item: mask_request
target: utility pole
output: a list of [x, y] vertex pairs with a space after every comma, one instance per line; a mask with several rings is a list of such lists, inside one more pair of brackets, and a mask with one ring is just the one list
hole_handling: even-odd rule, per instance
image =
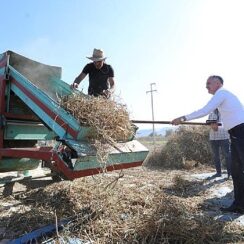
[[155, 83], [150, 83], [150, 90], [145, 92], [147, 93], [145, 94], [150, 93], [151, 93], [151, 109], [152, 113], [153, 129], [153, 143], [155, 149], [155, 132], [154, 117], [154, 111], [153, 96], [153, 92], [155, 92], [158, 90], [153, 89], [153, 86], [157, 84]]

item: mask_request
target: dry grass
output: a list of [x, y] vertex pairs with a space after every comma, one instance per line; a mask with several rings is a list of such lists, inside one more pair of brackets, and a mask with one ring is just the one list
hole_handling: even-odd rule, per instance
[[169, 137], [167, 143], [160, 150], [156, 150], [156, 152], [152, 152], [145, 162], [144, 165], [148, 167], [154, 167], [166, 169], [167, 168], [176, 169], [189, 168], [194, 167], [199, 164], [207, 165], [211, 164], [212, 156], [211, 149], [209, 143], [209, 128], [205, 126], [180, 126], [178, 130]]
[[103, 143], [108, 143], [112, 144], [119, 141], [127, 141], [131, 139], [135, 134], [135, 128], [131, 123], [129, 118], [129, 114], [125, 105], [119, 102], [112, 100], [107, 99], [101, 96], [97, 97], [90, 96], [86, 96], [81, 93], [76, 95], [75, 93], [67, 97], [64, 97], [61, 103], [61, 106], [68, 111], [79, 121], [81, 125], [85, 126], [89, 126], [92, 130], [93, 134], [90, 134], [90, 139], [96, 139]]
[[[125, 142], [130, 140], [134, 137], [136, 130], [135, 126], [131, 123], [129, 118], [129, 114], [125, 105], [120, 102], [113, 100], [107, 99], [101, 96], [97, 97], [87, 96], [81, 93], [74, 93], [70, 95], [63, 97], [60, 104], [66, 110], [72, 114], [79, 122], [81, 126], [90, 127], [90, 132], [87, 138], [91, 144], [93, 144], [96, 150], [96, 155], [98, 160], [105, 166], [108, 158], [109, 152], [109, 145], [116, 146], [116, 142]], [[101, 167], [105, 169], [105, 167]]]
[[[23, 206], [21, 211], [2, 219], [7, 227], [8, 231], [13, 230], [18, 231], [18, 235], [34, 229], [46, 224], [55, 223], [55, 218], [59, 219], [68, 218], [72, 219], [66, 226], [64, 231], [59, 233], [60, 236], [75, 236], [85, 240], [90, 240], [94, 243], [214, 243], [230, 243], [244, 241], [243, 232], [244, 228], [224, 222], [220, 222], [205, 214], [201, 211], [200, 206], [205, 195], [200, 192], [196, 195], [192, 194], [195, 190], [190, 183], [176, 174], [136, 171], [134, 175], [128, 175], [120, 178], [114, 174], [103, 175], [99, 175], [95, 177], [88, 177], [70, 182], [62, 182], [53, 184], [45, 188], [30, 191], [19, 196], [18, 200], [22, 202]], [[170, 194], [165, 191], [166, 181], [162, 179], [167, 176], [168, 180], [173, 182], [170, 187], [179, 193], [178, 195]], [[181, 197], [185, 192], [189, 193], [188, 197]]]

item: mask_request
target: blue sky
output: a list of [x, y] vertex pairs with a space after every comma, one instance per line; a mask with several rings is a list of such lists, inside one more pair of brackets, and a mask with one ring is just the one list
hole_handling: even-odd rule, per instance
[[[205, 87], [206, 80], [209, 75], [216, 74], [223, 76], [225, 82], [225, 86], [237, 94], [244, 101], [243, 87], [244, 31], [243, 25], [244, 21], [244, 1], [240, 0], [121, 0], [14, 0], [1, 0], [1, 20], [2, 18], [0, 45], [0, 53], [11, 50], [27, 57], [46, 64], [60, 66], [63, 72], [62, 79], [70, 84], [80, 72], [85, 64], [90, 61], [85, 57], [91, 55], [93, 48], [102, 48], [108, 58], [107, 63], [111, 64], [115, 70], [116, 92], [127, 105], [132, 119], [151, 119], [150, 95], [145, 93], [150, 89], [150, 83], [155, 82], [157, 91], [154, 95], [154, 111], [156, 120], [171, 120], [176, 117], [192, 112], [205, 104], [210, 97]], [[80, 84], [80, 89], [87, 93], [87, 79]]]

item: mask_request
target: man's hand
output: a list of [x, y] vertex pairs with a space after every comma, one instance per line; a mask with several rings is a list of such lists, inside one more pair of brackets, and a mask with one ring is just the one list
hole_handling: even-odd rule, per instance
[[210, 126], [212, 130], [217, 131], [218, 131], [218, 123], [211, 123]]
[[180, 116], [182, 117], [179, 117], [171, 121], [171, 124], [174, 125], [179, 125], [180, 124], [186, 120], [185, 116]]
[[103, 94], [106, 98], [110, 98], [112, 93], [111, 92], [108, 88], [107, 90], [103, 90]]
[[79, 84], [74, 82], [75, 83], [73, 83], [69, 86], [73, 89], [77, 89]]

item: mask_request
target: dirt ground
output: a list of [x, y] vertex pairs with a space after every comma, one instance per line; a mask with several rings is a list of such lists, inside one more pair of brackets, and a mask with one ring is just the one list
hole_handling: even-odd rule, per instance
[[[233, 188], [231, 179], [227, 180], [227, 175], [225, 174], [221, 177], [216, 178], [210, 177], [215, 173], [213, 168], [196, 168], [192, 170], [154, 170], [143, 167], [138, 167], [125, 170], [123, 170], [123, 176], [119, 180], [124, 188], [139, 188], [141, 192], [143, 190], [160, 186], [165, 193], [169, 195], [174, 195], [186, 199], [201, 201], [201, 210], [204, 214], [214, 216], [215, 219], [235, 223], [240, 225], [244, 225], [244, 216], [237, 214], [223, 214], [219, 209], [220, 206], [227, 206], [231, 204], [233, 197]], [[6, 228], [5, 221], [16, 213], [24, 209], [28, 209], [28, 206], [24, 206], [24, 203], [19, 200], [17, 196], [21, 194], [26, 193], [34, 189], [44, 188], [54, 183], [50, 177], [32, 179], [28, 178], [27, 180], [5, 184], [7, 180], [13, 180], [17, 179], [17, 172], [12, 172], [10, 173], [0, 173], [0, 243], [6, 243], [14, 236], [15, 238], [22, 233], [13, 233]], [[32, 177], [36, 177], [43, 176], [50, 171], [39, 168], [29, 172]], [[115, 171], [106, 174], [109, 178], [117, 177], [120, 172]]]

